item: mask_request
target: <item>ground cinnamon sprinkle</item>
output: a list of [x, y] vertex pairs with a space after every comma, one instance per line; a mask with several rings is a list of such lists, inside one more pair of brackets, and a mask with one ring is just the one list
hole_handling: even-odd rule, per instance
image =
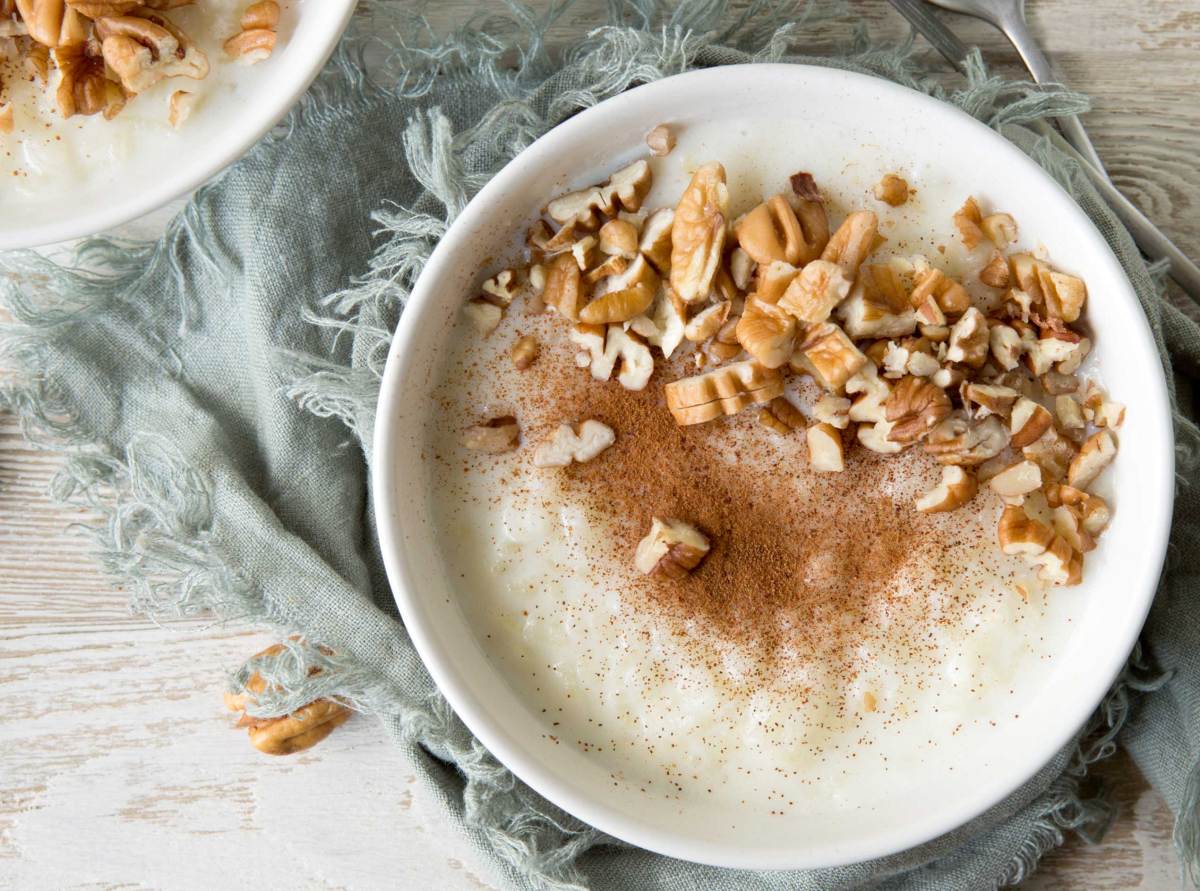
[[[818, 476], [808, 468], [802, 429], [789, 437], [784, 460], [763, 466], [763, 452], [778, 435], [755, 424], [752, 411], [712, 423], [680, 428], [665, 407], [661, 383], [689, 373], [681, 360], [657, 372], [646, 390], [631, 393], [615, 381], [601, 382], [551, 355], [537, 374], [522, 380], [545, 400], [546, 415], [576, 422], [595, 417], [617, 431], [617, 442], [595, 460], [564, 469], [564, 495], [585, 509], [589, 522], [612, 533], [589, 559], [599, 583], [618, 587], [635, 609], [655, 612], [682, 634], [710, 632], [757, 655], [764, 665], [782, 651], [819, 654], [853, 672], [853, 649], [861, 643], [880, 601], [897, 594], [897, 578], [913, 559], [950, 569], [944, 535], [931, 535], [929, 517], [916, 513], [910, 501], [898, 502], [880, 491], [896, 474], [912, 474], [913, 462], [853, 448], [844, 473]], [[655, 515], [682, 518], [708, 534], [713, 548], [698, 569], [682, 581], [642, 577], [630, 572], [634, 550]]]

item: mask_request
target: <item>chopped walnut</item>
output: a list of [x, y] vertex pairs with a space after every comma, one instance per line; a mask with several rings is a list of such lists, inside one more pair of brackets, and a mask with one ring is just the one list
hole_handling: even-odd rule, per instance
[[981, 211], [974, 197], [968, 197], [961, 208], [954, 215], [953, 220], [967, 250], [973, 250], [981, 243], [984, 234], [981, 227], [982, 219]]
[[652, 184], [652, 175], [648, 162], [640, 160], [614, 173], [605, 183], [563, 195], [551, 201], [547, 206], [547, 214], [562, 226], [572, 225], [587, 230], [595, 228], [602, 216], [613, 217], [620, 210], [637, 212]]
[[1008, 444], [1009, 435], [1001, 422], [994, 414], [982, 419], [970, 420], [953, 412], [929, 432], [925, 447], [940, 463], [967, 466], [977, 465], [999, 454]]
[[820, 422], [808, 428], [806, 433], [809, 456], [809, 464], [813, 471], [821, 473], [838, 472], [844, 471], [844, 452], [840, 431], [828, 423]]
[[626, 331], [619, 325], [597, 325], [585, 323], [575, 326], [570, 334], [571, 340], [585, 348], [583, 367], [589, 367], [593, 378], [600, 380], [608, 380], [619, 362], [618, 382], [627, 389], [637, 391], [645, 388], [653, 372], [653, 357], [648, 347], [635, 332]]
[[174, 129], [178, 129], [190, 116], [196, 102], [196, 94], [182, 90], [177, 90], [171, 93], [168, 102], [168, 123]]
[[869, 361], [837, 324], [827, 322], [813, 328], [792, 358], [793, 362], [798, 363], [801, 369], [813, 374], [827, 390], [837, 393], [842, 391], [848, 380]]
[[777, 371], [764, 368], [755, 361], [745, 361], [712, 370], [699, 375], [675, 381], [665, 385], [664, 390], [667, 406], [678, 424], [682, 426], [707, 422], [721, 416], [734, 414], [751, 405], [769, 402], [783, 393], [783, 379]]
[[112, 119], [121, 111], [126, 103], [126, 94], [121, 85], [107, 76], [106, 65], [99, 44], [94, 41], [83, 43], [60, 46], [51, 51], [61, 76], [56, 93], [56, 104], [64, 119], [77, 115], [88, 116], [103, 112], [105, 119]]
[[1003, 251], [1016, 242], [1018, 234], [1018, 227], [1013, 217], [1006, 213], [995, 213], [983, 218], [979, 225], [982, 231], [998, 250]]
[[[963, 286], [935, 268], [931, 267], [918, 275], [910, 298], [912, 306], [918, 309], [918, 315], [920, 319], [920, 309], [929, 297], [933, 297], [939, 310], [944, 314], [956, 316], [966, 311], [970, 306], [970, 298]], [[921, 321], [932, 324], [943, 324], [932, 319], [922, 318]]]
[[1006, 499], [1019, 499], [1041, 488], [1042, 482], [1042, 475], [1040, 466], [1033, 461], [1025, 460], [1013, 465], [994, 476], [989, 481], [989, 485], [997, 494]]
[[468, 449], [490, 453], [502, 453], [514, 450], [519, 444], [519, 428], [516, 418], [511, 416], [503, 416], [488, 420], [482, 424], [469, 428], [464, 434], [463, 443]]
[[907, 202], [909, 195], [909, 185], [905, 179], [894, 173], [887, 173], [874, 188], [874, 196], [879, 200], [893, 207], [901, 206]]
[[872, 211], [860, 210], [850, 214], [832, 235], [821, 255], [821, 259], [838, 265], [847, 280], [852, 280], [865, 259], [875, 249], [875, 240], [878, 233], [878, 219]]
[[974, 307], [969, 307], [951, 329], [946, 357], [947, 361], [964, 364], [973, 368], [979, 368], [987, 361], [990, 341], [987, 320], [979, 310]]
[[795, 213], [784, 195], [777, 195], [753, 209], [734, 223], [733, 231], [740, 247], [756, 262], [765, 265], [780, 260], [794, 265], [799, 263], [804, 252], [804, 236]]
[[503, 314], [502, 308], [480, 298], [476, 298], [467, 302], [462, 310], [464, 315], [480, 335], [485, 337], [493, 332], [501, 321]]
[[921, 512], [932, 513], [953, 511], [966, 504], [974, 497], [978, 490], [977, 481], [971, 473], [956, 465], [943, 466], [941, 479], [938, 485], [916, 500], [916, 509]]
[[524, 335], [516, 341], [510, 351], [510, 356], [516, 369], [520, 371], [527, 370], [535, 361], [539, 352], [539, 343], [533, 335]]
[[773, 399], [758, 414], [759, 423], [782, 435], [788, 435], [805, 425], [805, 417], [795, 405], [784, 396], [780, 396]]
[[949, 398], [945, 392], [924, 378], [909, 376], [899, 381], [894, 387], [885, 404], [885, 418], [894, 425], [887, 435], [891, 441], [906, 444], [918, 441], [950, 414], [952, 406]]
[[1111, 432], [1105, 428], [1094, 434], [1085, 441], [1076, 456], [1071, 460], [1068, 470], [1068, 482], [1070, 486], [1079, 489], [1086, 489], [1112, 461], [1116, 455], [1117, 447], [1116, 441]]
[[979, 278], [982, 283], [990, 287], [999, 288], [1008, 288], [1010, 281], [1009, 266], [1003, 256], [997, 252], [992, 257], [988, 264], [980, 271]]
[[179, 76], [202, 80], [210, 71], [206, 55], [179, 29], [167, 19], [142, 8], [131, 15], [100, 19], [95, 24], [96, 34], [101, 41], [103, 57], [129, 94], [141, 93], [163, 78]]
[[792, 281], [778, 302], [779, 306], [806, 324], [815, 325], [826, 321], [835, 307], [849, 294], [851, 284], [842, 268], [837, 264], [823, 260], [814, 260], [806, 265]]
[[635, 555], [635, 564], [639, 571], [650, 576], [660, 574], [672, 579], [681, 579], [696, 568], [710, 550], [709, 539], [691, 524], [678, 519], [653, 517], [650, 532], [639, 542]]
[[850, 420], [849, 413], [851, 406], [851, 400], [826, 393], [822, 395], [813, 406], [813, 416], [819, 422], [827, 424], [838, 429], [846, 429], [849, 425]]
[[716, 162], [698, 168], [676, 207], [671, 232], [670, 286], [685, 303], [694, 303], [707, 298], [722, 258], [725, 240], [728, 199], [724, 167]]
[[645, 258], [639, 255], [622, 274], [611, 279], [613, 289], [597, 296], [579, 310], [579, 320], [591, 324], [607, 324], [627, 321], [645, 312], [651, 307], [659, 286], [659, 276]]
[[646, 134], [645, 141], [653, 155], [661, 157], [666, 156], [674, 149], [676, 142], [674, 134], [670, 128], [663, 123], [653, 128]]
[[592, 460], [614, 443], [617, 437], [611, 428], [595, 419], [584, 420], [577, 431], [567, 424], [562, 424], [557, 427], [549, 439], [539, 445], [533, 454], [533, 464], [538, 467], [564, 467], [573, 462], [584, 463]]
[[793, 352], [797, 330], [796, 321], [782, 309], [782, 302], [775, 306], [752, 296], [746, 303], [743, 313], [736, 325], [735, 332], [737, 342], [765, 368], [780, 368], [787, 363]]

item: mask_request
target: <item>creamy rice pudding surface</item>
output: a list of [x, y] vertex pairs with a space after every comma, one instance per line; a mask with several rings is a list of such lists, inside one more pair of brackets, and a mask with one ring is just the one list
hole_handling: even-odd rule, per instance
[[[22, 204], [70, 198], [84, 186], [107, 181], [115, 170], [176, 154], [189, 139], [186, 117], [227, 98], [240, 87], [264, 76], [258, 63], [267, 59], [276, 45], [276, 30], [281, 46], [303, 1], [206, 0], [181, 4], [175, 0], [152, 0], [144, 8], [126, 0], [20, 0], [0, 0], [0, 174], [3, 178], [2, 207], [14, 210]], [[148, 74], [132, 66], [116, 73], [103, 55], [102, 22], [106, 19], [127, 24], [143, 14], [165, 21], [185, 37], [172, 45], [190, 47], [168, 71]], [[22, 19], [21, 8], [52, 17], [56, 24], [45, 35]], [[72, 46], [79, 57], [77, 90], [60, 90], [72, 63]], [[163, 28], [146, 18], [146, 31], [161, 38]]]
[[[967, 506], [944, 512], [918, 512], [913, 504], [936, 488], [944, 470], [925, 448], [927, 430], [898, 454], [878, 454], [847, 424], [843, 470], [820, 474], [806, 427], [815, 426], [828, 390], [819, 374], [787, 374], [784, 396], [795, 414], [769, 418], [777, 399], [701, 423], [680, 423], [663, 386], [748, 357], [739, 346], [712, 354], [719, 338], [686, 341], [665, 361], [656, 348], [653, 376], [641, 390], [588, 374], [586, 349], [561, 312], [542, 312], [529, 285], [500, 314], [485, 309], [482, 335], [477, 302], [452, 335], [426, 451], [435, 517], [469, 619], [490, 659], [541, 717], [544, 737], [602, 759], [614, 778], [684, 802], [696, 795], [770, 815], [831, 802], [860, 803], [930, 760], [953, 766], [981, 734], [1002, 732], [1067, 639], [1081, 604], [1072, 588], [1050, 587], [1049, 539], [1037, 554], [997, 546], [997, 523], [1014, 505], [1054, 531], [1052, 472], [1021, 495], [999, 495], [986, 480], [1024, 462], [1006, 432], [1002, 461], [968, 463], [963, 472], [980, 490]], [[944, 208], [963, 196], [939, 193], [936, 177], [906, 171], [915, 189], [897, 200], [896, 184], [875, 171], [816, 175], [833, 231], [848, 211], [865, 206], [878, 215], [883, 241], [868, 259], [912, 271], [914, 254], [933, 256], [935, 265], [963, 282], [974, 304], [997, 304], [999, 291], [976, 280], [987, 250], [965, 251]], [[689, 142], [695, 150], [725, 149], [732, 222], [787, 186], [785, 169], [734, 149], [737, 128]], [[650, 572], [635, 557], [655, 517], [684, 520], [709, 547], [690, 571]], [[655, 184], [642, 209], [673, 205], [702, 158], [680, 151], [654, 161]], [[555, 449], [565, 421], [586, 441], [585, 419], [612, 433], [589, 450]], [[892, 355], [878, 369], [893, 391], [914, 374]], [[512, 417], [520, 430], [514, 450], [496, 432]], [[581, 266], [595, 268], [607, 255], [582, 252]], [[717, 300], [685, 309], [692, 320]]]

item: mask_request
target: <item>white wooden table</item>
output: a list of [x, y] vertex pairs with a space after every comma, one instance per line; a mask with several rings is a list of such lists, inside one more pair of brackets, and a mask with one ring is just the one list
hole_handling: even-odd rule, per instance
[[[439, 811], [407, 775], [382, 731], [371, 719], [355, 718], [313, 751], [278, 760], [255, 752], [220, 704], [225, 674], [271, 640], [260, 634], [188, 620], [163, 627], [129, 614], [124, 593], [109, 584], [90, 557], [86, 541], [66, 528], [92, 517], [51, 503], [45, 492], [59, 461], [26, 448], [12, 418], [0, 415], [0, 888], [439, 888], [451, 891], [494, 887], [461, 840], [445, 831]], [[1092, 93], [1097, 107], [1085, 121], [1116, 182], [1196, 258], [1200, 253], [1200, 0], [1029, 0], [1034, 27], [1069, 82]], [[1112, 782], [1122, 814], [1101, 847], [1072, 841], [1048, 857], [1029, 887], [1041, 889], [1161, 889], [1181, 887], [1168, 810], [1127, 759], [1120, 756], [1098, 770]], [[1014, 55], [983, 25], [955, 17], [952, 25], [1002, 70], [1016, 72]], [[584, 0], [551, 33], [560, 43], [596, 21], [604, 0]], [[882, 1], [857, 4], [874, 33], [902, 36], [907, 28]], [[452, 0], [429, 11], [436, 27], [465, 19], [477, 2]]]

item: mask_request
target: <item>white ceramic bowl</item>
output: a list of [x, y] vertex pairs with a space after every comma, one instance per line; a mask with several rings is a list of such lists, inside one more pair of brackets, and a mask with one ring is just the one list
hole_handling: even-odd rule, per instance
[[[554, 803], [616, 837], [671, 856], [730, 867], [761, 868], [817, 867], [864, 860], [911, 847], [955, 828], [999, 801], [1032, 776], [1077, 731], [1099, 702], [1130, 652], [1153, 598], [1168, 535], [1173, 495], [1172, 435], [1163, 376], [1147, 324], [1120, 266], [1093, 225], [1063, 191], [1017, 148], [954, 108], [883, 80], [826, 68], [761, 64], [698, 71], [639, 87], [576, 116], [537, 141], [498, 174], [467, 207], [438, 245], [414, 290], [395, 337], [383, 382], [375, 434], [374, 499], [387, 571], [407, 629], [438, 686], [470, 729], [515, 774]], [[817, 814], [797, 813], [731, 830], [729, 817], [695, 802], [684, 806], [632, 788], [616, 788], [603, 764], [579, 751], [547, 741], [537, 703], [521, 700], [488, 661], [458, 605], [453, 573], [440, 554], [430, 508], [431, 490], [421, 459], [427, 413], [437, 409], [429, 397], [455, 314], [481, 268], [512, 252], [514, 222], [532, 220], [550, 195], [599, 179], [616, 166], [644, 153], [642, 133], [667, 120], [681, 131], [680, 152], [688, 152], [688, 128], [725, 120], [745, 132], [751, 150], [790, 154], [796, 167], [865, 180], [893, 169], [913, 172], [914, 183], [961, 197], [973, 193], [1019, 219], [1025, 243], [1045, 243], [1056, 265], [1086, 275], [1090, 293], [1089, 313], [1101, 369], [1114, 397], [1130, 406], [1112, 479], [1116, 514], [1097, 551], [1088, 555], [1085, 583], [1051, 596], [1078, 598], [1079, 616], [1062, 655], [1045, 668], [1044, 688], [1013, 706], [1021, 716], [952, 764], [930, 763], [913, 781], [915, 792]], [[809, 122], [799, 131], [779, 126], [788, 120]]]
[[[0, 249], [38, 246], [94, 234], [133, 220], [200, 186], [244, 154], [268, 132], [299, 99], [327, 61], [349, 21], [357, 0], [308, 0], [283, 4], [276, 51], [264, 62], [242, 69], [232, 86], [208, 94], [179, 132], [165, 134], [169, 139], [140, 140], [123, 163], [102, 165], [65, 201], [58, 195], [48, 195], [45, 200], [20, 201], [0, 195]], [[110, 123], [96, 119], [83, 122], [88, 126], [119, 126], [135, 104], [165, 118], [165, 98], [170, 90], [187, 89], [188, 80], [179, 77], [155, 86], [153, 92], [140, 97]], [[205, 46], [212, 65], [236, 65], [221, 56], [219, 36], [205, 35]]]

